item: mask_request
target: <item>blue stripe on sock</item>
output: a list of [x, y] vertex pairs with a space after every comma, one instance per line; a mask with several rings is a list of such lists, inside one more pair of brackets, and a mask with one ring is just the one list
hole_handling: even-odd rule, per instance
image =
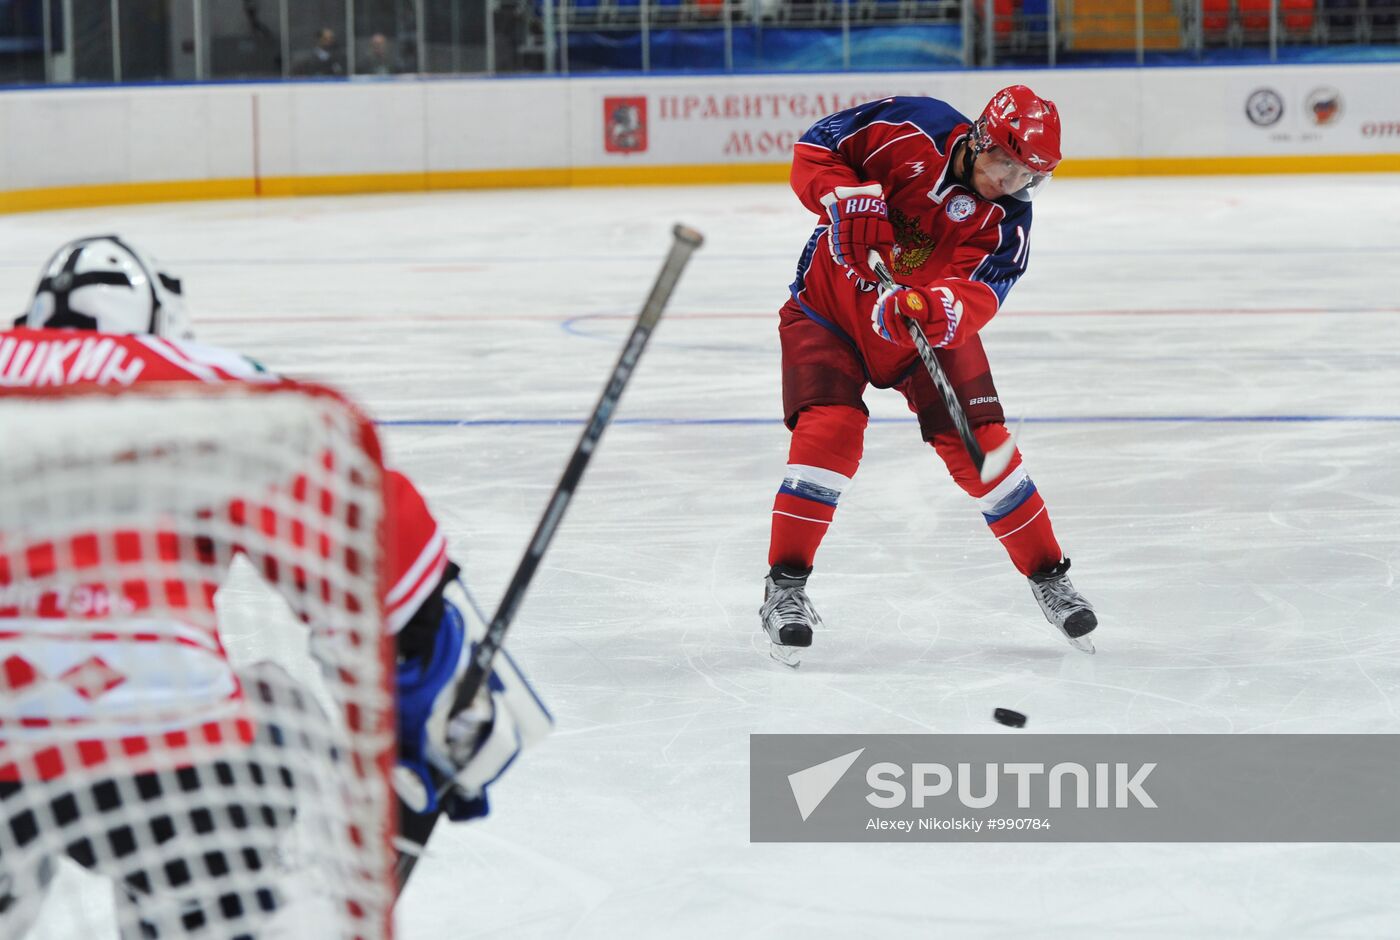
[[825, 487], [807, 480], [797, 479], [789, 477], [785, 479], [780, 487], [779, 494], [784, 493], [812, 501], [836, 507], [840, 496], [840, 491]]
[[1022, 505], [1033, 495], [1038, 491], [1031, 478], [1027, 477], [1004, 497], [999, 500], [991, 512], [983, 512], [984, 518], [989, 525], [994, 523], [1009, 515]]

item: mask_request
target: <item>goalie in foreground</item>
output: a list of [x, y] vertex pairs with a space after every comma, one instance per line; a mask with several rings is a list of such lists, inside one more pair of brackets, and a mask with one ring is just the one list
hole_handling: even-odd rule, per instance
[[[339, 797], [336, 784], [314, 779], [296, 765], [293, 750], [329, 721], [307, 692], [277, 668], [233, 672], [219, 636], [212, 598], [234, 554], [243, 553], [303, 621], [332, 635], [339, 625], [315, 623], [326, 597], [342, 588], [314, 564], [330, 559], [355, 569], [353, 553], [334, 540], [355, 527], [356, 506], [343, 506], [318, 471], [282, 483], [297, 505], [248, 498], [201, 510], [202, 517], [225, 524], [211, 536], [186, 531], [104, 531], [105, 516], [87, 533], [65, 537], [60, 551], [27, 539], [25, 507], [0, 507], [0, 936], [22, 937], [33, 922], [61, 854], [114, 881], [122, 937], [261, 937], [263, 925], [291, 901], [280, 861], [283, 839], [308, 801]], [[552, 718], [504, 650], [483, 692], [461, 712], [449, 713], [456, 686], [470, 659], [469, 601], [435, 519], [411, 481], [387, 469], [382, 476], [384, 524], [384, 629], [395, 637], [398, 763], [393, 780], [407, 812], [441, 810], [456, 821], [486, 814], [488, 788], [522, 749], [547, 734]], [[30, 308], [0, 339], [0, 391], [58, 385], [121, 387], [167, 382], [272, 388], [289, 385], [240, 355], [194, 344], [179, 283], [117, 236], [98, 236], [65, 244], [48, 264]], [[111, 553], [130, 564], [132, 552], [149, 552], [150, 583], [126, 581], [115, 591], [85, 573]], [[295, 567], [266, 550], [279, 540], [300, 550]], [[318, 656], [331, 681], [347, 679], [334, 655]], [[334, 742], [322, 748], [327, 761], [353, 762]], [[442, 768], [451, 768], [454, 786], [438, 793]], [[349, 724], [373, 722], [348, 705]], [[248, 539], [226, 538], [230, 520]], [[322, 923], [314, 936], [332, 936], [334, 928]], [[321, 458], [329, 478], [336, 455]], [[301, 512], [325, 530], [304, 526]]]

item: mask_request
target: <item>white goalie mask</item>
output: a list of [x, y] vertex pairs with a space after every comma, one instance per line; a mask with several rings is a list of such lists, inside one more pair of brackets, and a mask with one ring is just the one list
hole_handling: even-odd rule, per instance
[[161, 271], [152, 260], [114, 234], [79, 239], [62, 246], [47, 264], [28, 310], [15, 324], [37, 329], [50, 328], [83, 329], [122, 334], [149, 334], [177, 340], [192, 340], [193, 335], [179, 280]]

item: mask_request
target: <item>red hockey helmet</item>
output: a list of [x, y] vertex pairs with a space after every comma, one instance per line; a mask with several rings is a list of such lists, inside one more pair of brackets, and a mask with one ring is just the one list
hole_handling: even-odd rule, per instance
[[1013, 85], [998, 91], [988, 103], [974, 125], [973, 134], [974, 149], [980, 153], [996, 147], [1036, 176], [1022, 198], [1027, 198], [1050, 176], [1061, 160], [1061, 125], [1057, 108], [1052, 101], [1039, 97], [1026, 85]]

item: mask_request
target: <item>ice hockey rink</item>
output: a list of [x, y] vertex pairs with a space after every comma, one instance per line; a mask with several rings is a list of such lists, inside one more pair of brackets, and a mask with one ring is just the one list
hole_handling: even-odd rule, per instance
[[[543, 937], [1375, 937], [1400, 935], [1400, 847], [1386, 844], [749, 844], [748, 735], [787, 732], [1400, 733], [1400, 468], [1400, 176], [1351, 175], [1054, 181], [1037, 200], [1029, 271], [984, 335], [1004, 402], [1083, 592], [1098, 606], [1097, 656], [1076, 652], [1049, 626], [969, 499], [952, 484], [895, 393], [872, 391], [865, 461], [819, 557], [809, 593], [828, 624], [796, 672], [769, 660], [757, 626], [771, 503], [785, 464], [775, 316], [813, 220], [783, 185], [499, 191], [136, 206], [9, 216], [0, 221], [0, 296], [18, 313], [50, 252], [70, 238], [116, 230], [183, 277], [200, 339], [246, 352], [277, 371], [342, 386], [379, 418], [390, 457], [425, 490], [480, 601], [493, 611], [680, 222], [705, 233], [514, 626], [508, 645], [557, 716], [557, 732], [493, 788], [494, 814], [476, 825], [440, 826], [397, 912], [404, 940]], [[234, 654], [255, 658], [281, 628], [235, 592], [225, 599]], [[58, 906], [102, 905], [102, 893], [70, 871]], [[992, 723], [998, 705], [1028, 714], [1024, 732]]]

